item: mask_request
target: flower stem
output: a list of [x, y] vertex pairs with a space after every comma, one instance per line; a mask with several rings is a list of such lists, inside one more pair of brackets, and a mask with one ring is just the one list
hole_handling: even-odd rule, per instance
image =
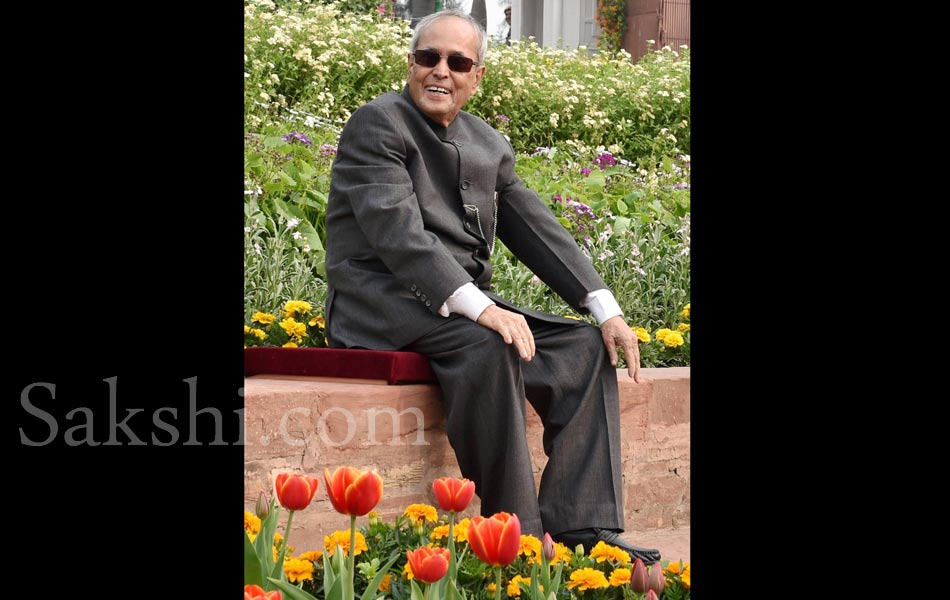
[[501, 567], [495, 567], [496, 581], [495, 600], [501, 600], [501, 584], [502, 576]]
[[454, 537], [454, 527], [456, 514], [454, 511], [450, 511], [450, 516], [448, 536], [448, 546], [450, 553], [450, 558], [448, 574], [451, 581], [455, 581], [457, 573], [457, 565], [455, 544]]
[[287, 523], [285, 529], [285, 533], [280, 553], [276, 565], [280, 567], [279, 572], [279, 576], [282, 580], [284, 576], [282, 567], [287, 550], [289, 546], [289, 538], [293, 516], [295, 511], [289, 510]]
[[348, 559], [349, 589], [350, 595], [346, 598], [354, 598], [354, 576], [355, 562], [356, 518], [355, 514], [350, 516], [351, 524], [349, 554]]

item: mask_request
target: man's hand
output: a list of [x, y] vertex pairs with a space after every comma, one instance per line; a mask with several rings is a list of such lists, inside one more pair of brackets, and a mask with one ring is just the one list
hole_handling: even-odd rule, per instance
[[629, 375], [633, 378], [635, 382], [639, 383], [640, 357], [637, 336], [624, 321], [622, 316], [618, 315], [607, 320], [601, 326], [602, 336], [610, 359], [611, 365], [616, 366], [618, 361], [617, 350], [618, 345], [623, 349]]
[[492, 304], [487, 307], [478, 317], [476, 322], [481, 325], [497, 332], [501, 335], [506, 344], [514, 343], [522, 359], [530, 361], [535, 353], [535, 345], [533, 335], [525, 319], [522, 315], [506, 310]]

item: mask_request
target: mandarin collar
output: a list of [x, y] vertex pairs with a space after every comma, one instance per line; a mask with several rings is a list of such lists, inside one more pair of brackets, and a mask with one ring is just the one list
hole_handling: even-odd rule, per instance
[[442, 140], [452, 142], [458, 135], [460, 130], [458, 114], [448, 127], [443, 126], [430, 118], [416, 105], [411, 96], [408, 85], [405, 85], [401, 95], [425, 120], [434, 133]]

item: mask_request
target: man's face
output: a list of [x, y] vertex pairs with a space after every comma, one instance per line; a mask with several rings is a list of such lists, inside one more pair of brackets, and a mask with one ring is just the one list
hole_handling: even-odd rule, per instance
[[504, 12], [506, 21], [510, 26], [511, 20], [511, 10], [506, 8]]
[[[444, 57], [433, 67], [423, 67], [415, 62], [413, 55], [408, 55], [408, 84], [411, 97], [415, 103], [430, 119], [445, 126], [449, 125], [477, 89], [485, 71], [485, 65], [475, 66], [468, 72], [463, 73], [450, 70]], [[459, 18], [446, 17], [433, 22], [419, 38], [416, 50], [430, 50], [443, 56], [460, 55], [478, 61], [478, 36], [471, 24]]]

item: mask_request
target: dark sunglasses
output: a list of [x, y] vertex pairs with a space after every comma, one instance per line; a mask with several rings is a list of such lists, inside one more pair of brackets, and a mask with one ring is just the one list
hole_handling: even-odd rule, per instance
[[[460, 55], [450, 55], [445, 57], [449, 68], [452, 71], [464, 73], [470, 72], [473, 66], [478, 64], [470, 58]], [[431, 50], [416, 50], [413, 54], [415, 62], [421, 66], [427, 68], [435, 67], [440, 61], [443, 56]]]

